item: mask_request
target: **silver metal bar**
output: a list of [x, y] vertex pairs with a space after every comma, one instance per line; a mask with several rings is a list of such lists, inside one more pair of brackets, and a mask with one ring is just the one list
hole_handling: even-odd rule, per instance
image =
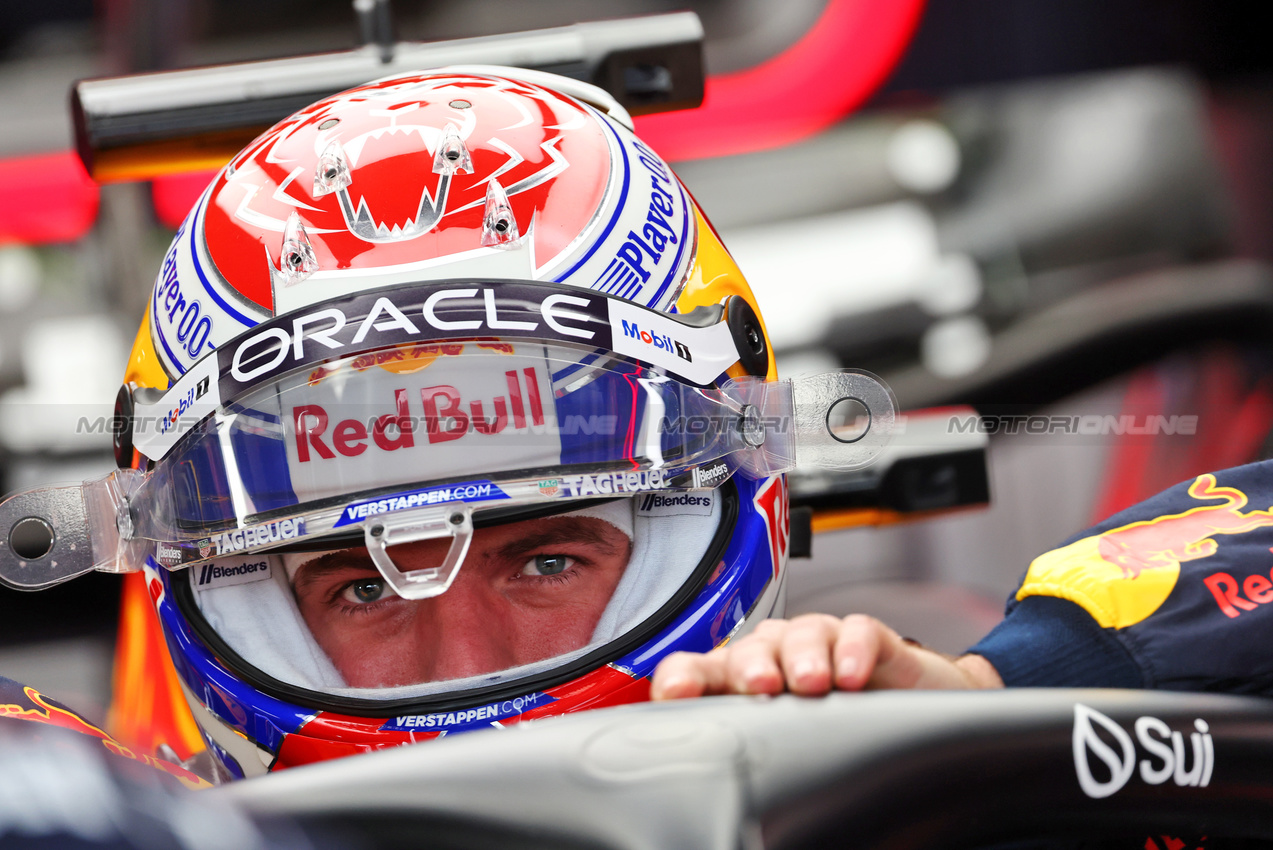
[[227, 157], [265, 128], [318, 99], [385, 76], [456, 64], [502, 65], [556, 73], [595, 84], [609, 92], [633, 115], [698, 106], [703, 97], [702, 25], [695, 13], [684, 12], [596, 22], [511, 34], [422, 43], [397, 43], [386, 61], [382, 46], [371, 44], [351, 51], [80, 81], [71, 92], [77, 149], [91, 175], [104, 180], [139, 179]]

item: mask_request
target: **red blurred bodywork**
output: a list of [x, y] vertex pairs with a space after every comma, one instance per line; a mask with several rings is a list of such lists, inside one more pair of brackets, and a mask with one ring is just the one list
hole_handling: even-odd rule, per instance
[[863, 103], [885, 80], [900, 59], [918, 23], [924, 6], [923, 0], [831, 0], [813, 27], [798, 41], [776, 57], [744, 71], [707, 77], [703, 105], [695, 110], [646, 115], [635, 119], [637, 134], [667, 160], [677, 161], [761, 151], [792, 144], [832, 125]]
[[99, 204], [99, 190], [74, 152], [66, 151], [0, 160], [0, 178], [4, 199], [0, 206], [0, 245], [15, 243], [31, 245], [74, 241], [86, 234], [96, 220]]

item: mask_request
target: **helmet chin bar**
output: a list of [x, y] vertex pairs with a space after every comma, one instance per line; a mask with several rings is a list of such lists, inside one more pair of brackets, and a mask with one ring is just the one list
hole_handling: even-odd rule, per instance
[[[419, 511], [411, 511], [394, 514], [368, 521], [364, 528], [365, 545], [373, 562], [384, 579], [399, 596], [412, 600], [430, 598], [446, 592], [454, 580], [467, 554], [474, 533], [471, 506], [461, 501]], [[453, 539], [442, 565], [403, 572], [398, 568], [387, 551], [390, 546], [449, 536]]]

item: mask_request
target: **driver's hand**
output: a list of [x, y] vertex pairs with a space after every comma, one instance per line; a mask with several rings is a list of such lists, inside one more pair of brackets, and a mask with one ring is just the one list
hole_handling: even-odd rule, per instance
[[776, 694], [785, 691], [808, 696], [823, 695], [833, 689], [852, 691], [868, 689], [959, 689], [1004, 687], [1000, 677], [988, 660], [972, 654], [955, 659], [908, 642], [878, 620], [859, 614], [839, 619], [825, 614], [805, 614], [790, 620], [765, 620], [749, 635], [704, 654], [680, 652], [670, 655], [655, 669], [650, 696], [656, 700], [727, 694]]

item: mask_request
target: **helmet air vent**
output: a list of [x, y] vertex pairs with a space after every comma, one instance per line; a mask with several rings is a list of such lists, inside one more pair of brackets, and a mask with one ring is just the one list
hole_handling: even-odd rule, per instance
[[438, 174], [453, 175], [459, 172], [465, 172], [472, 173], [474, 170], [470, 153], [461, 138], [457, 127], [449, 122], [444, 129], [444, 137], [436, 152], [433, 167], [433, 172]]
[[314, 177], [312, 195], [317, 198], [346, 188], [353, 182], [347, 157], [339, 141], [333, 140], [328, 144], [319, 158]]
[[503, 188], [497, 180], [491, 179], [488, 184], [483, 221], [482, 246], [487, 247], [513, 247], [520, 237], [516, 221], [507, 196]]
[[285, 226], [284, 237], [280, 258], [280, 272], [282, 286], [292, 286], [304, 280], [317, 271], [319, 267], [315, 252], [297, 213], [293, 211], [289, 216]]

